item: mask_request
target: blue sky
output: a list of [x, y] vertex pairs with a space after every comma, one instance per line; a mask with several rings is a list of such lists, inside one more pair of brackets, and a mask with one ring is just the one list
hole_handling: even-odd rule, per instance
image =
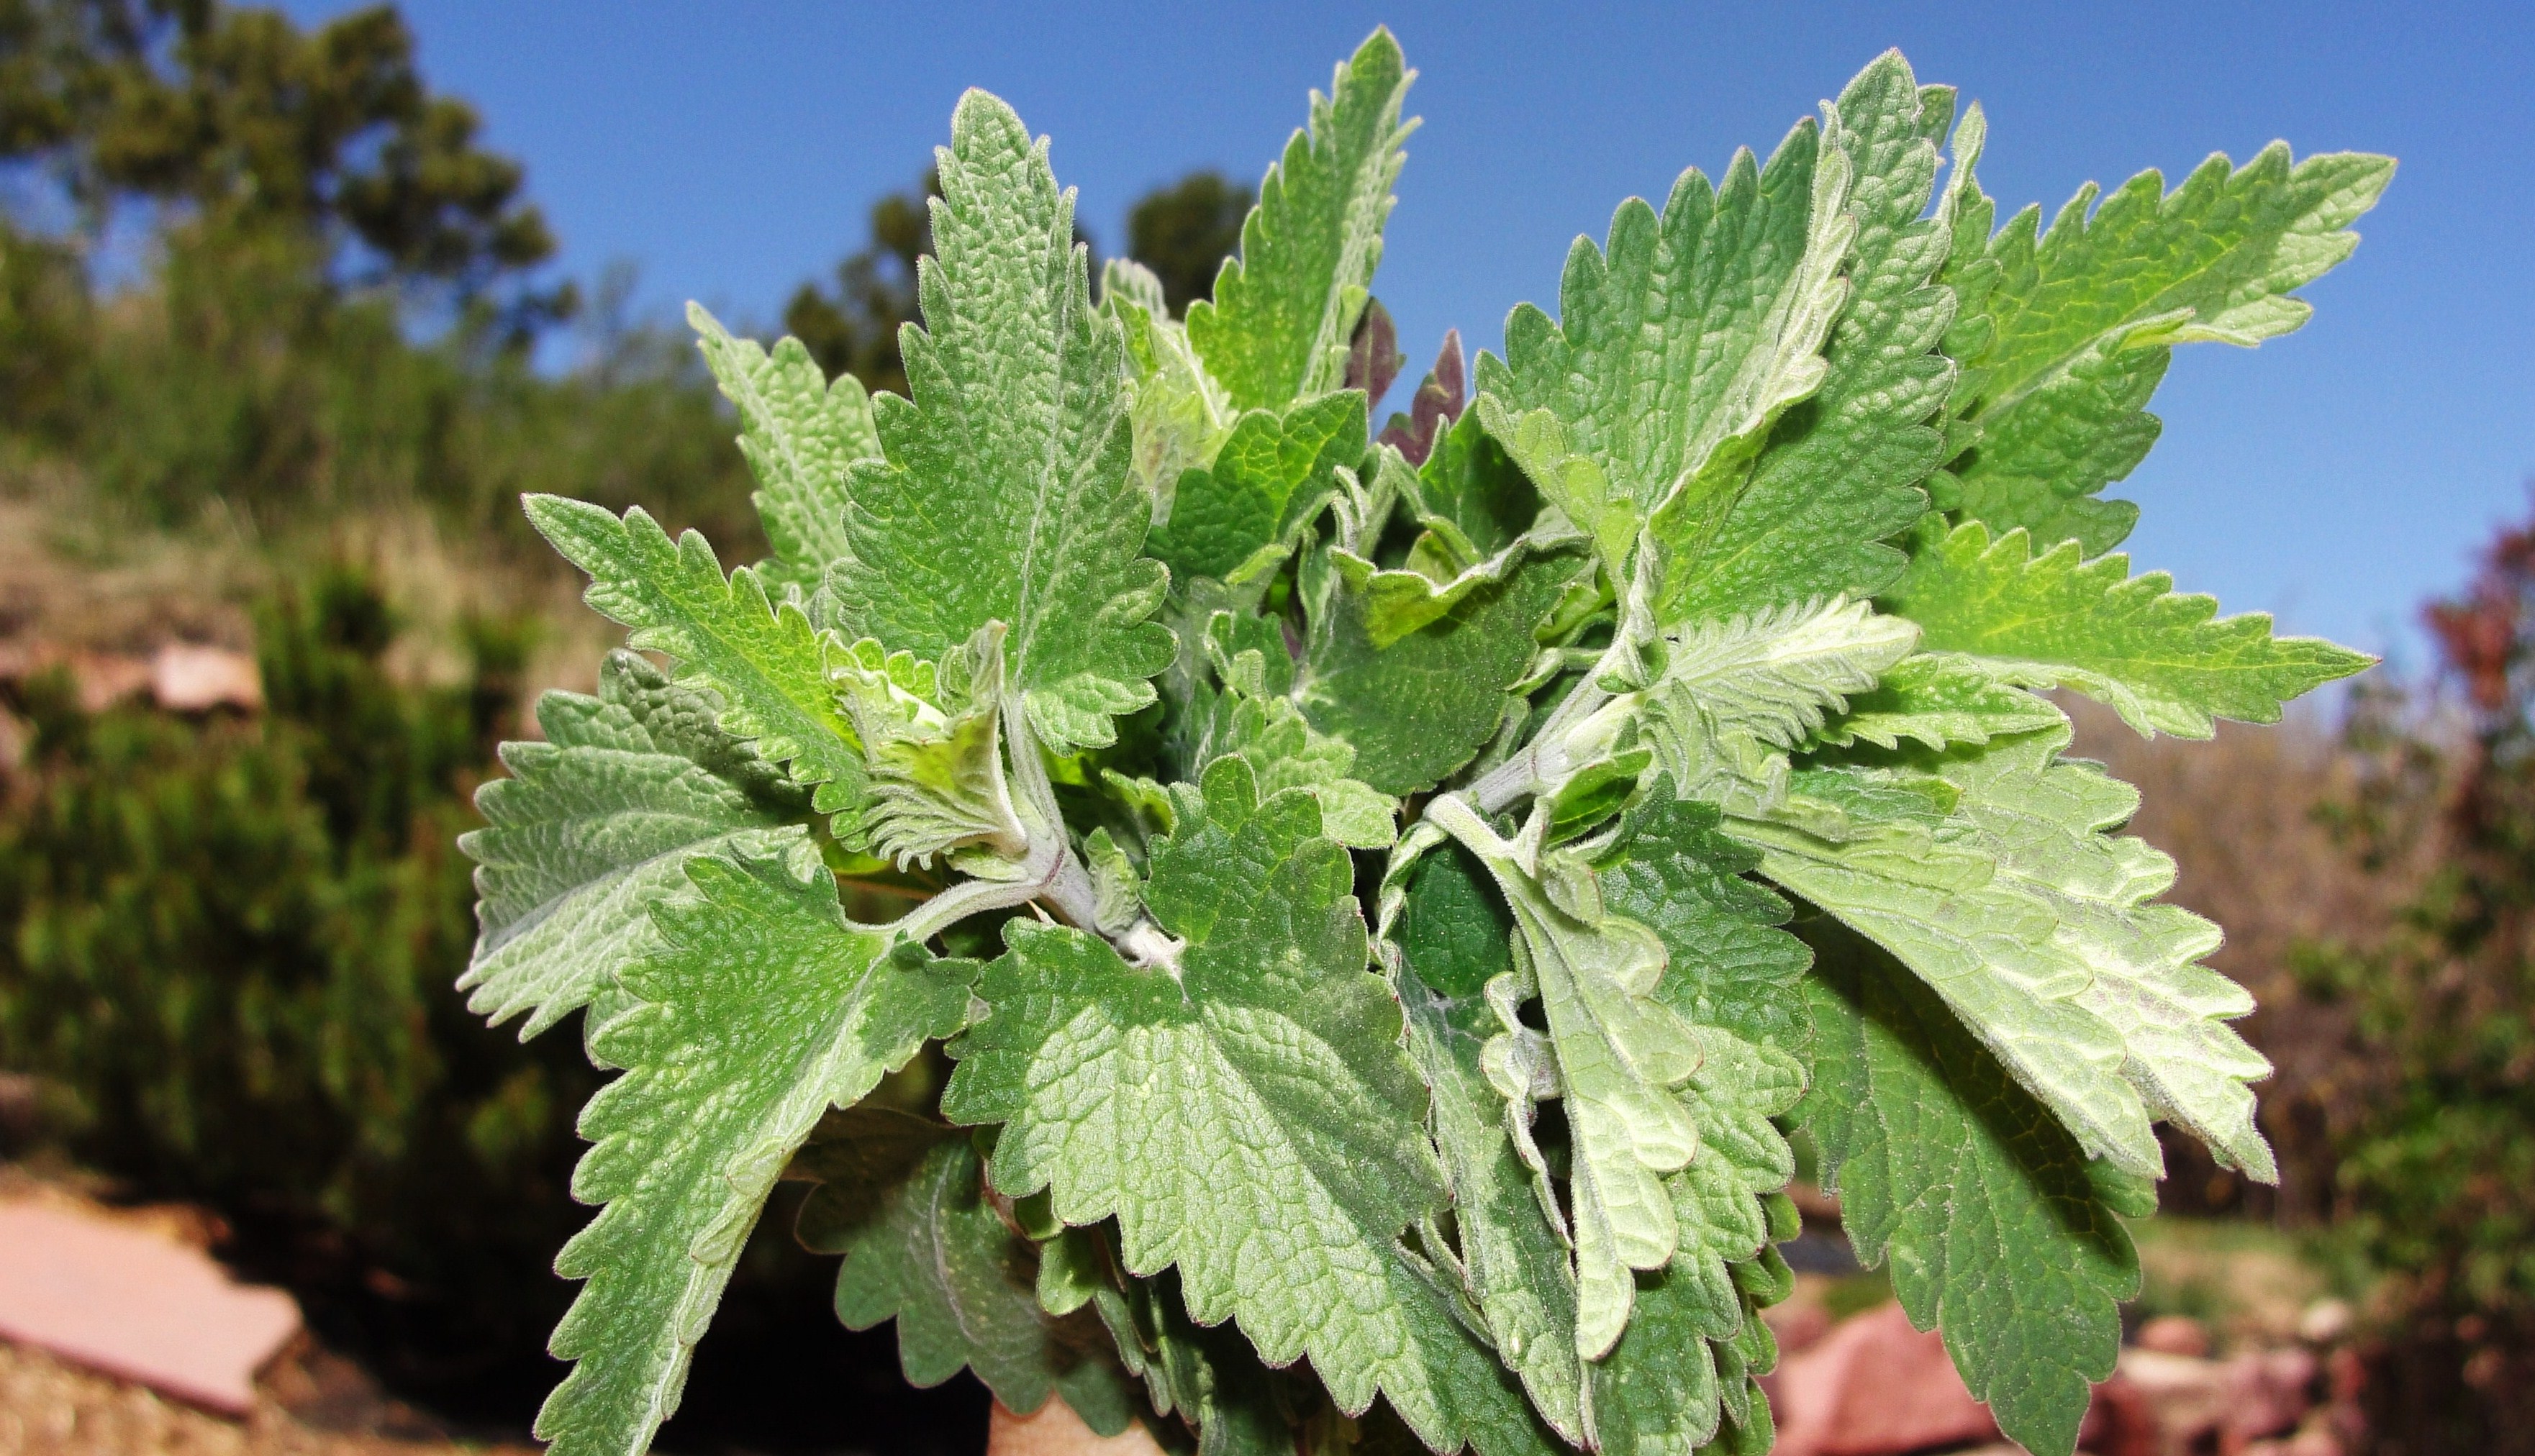
[[[2456, 582], [2490, 525], [2526, 510], [2535, 442], [2535, 5], [1076, 5], [501, 4], [407, 2], [429, 77], [482, 108], [492, 144], [519, 156], [563, 244], [562, 271], [588, 278], [617, 259], [639, 265], [638, 308], [662, 317], [691, 296], [737, 322], [770, 325], [792, 287], [861, 242], [868, 203], [918, 174], [964, 86], [995, 90], [1054, 143], [1053, 162], [1105, 246], [1122, 242], [1124, 209], [1145, 188], [1206, 164], [1255, 178], [1303, 117], [1305, 95], [1377, 21], [1391, 25], [1421, 75], [1408, 108], [1420, 116], [1377, 287], [1420, 359], [1449, 325], [1492, 345], [1514, 302], [1551, 305], [1566, 247], [1632, 193], [1659, 199], [1684, 165], [1719, 173], [1738, 145], [1765, 150], [1880, 49], [1900, 45], [1924, 81], [1956, 84], [1988, 108], [1992, 135], [1981, 175], [2005, 210], [2158, 166], [2173, 180], [2213, 150], [2242, 159], [2275, 137], [2308, 151], [2390, 152], [2403, 165], [2352, 262], [2306, 291], [2319, 314], [2304, 332], [2250, 352], [2203, 344], [2183, 351], [2157, 399], [2165, 439], [2120, 493], [2144, 508], [2132, 554], [2236, 610], [2274, 610], [2284, 625], [2419, 661], [2418, 601]], [[301, 1], [303, 18], [343, 8]]]

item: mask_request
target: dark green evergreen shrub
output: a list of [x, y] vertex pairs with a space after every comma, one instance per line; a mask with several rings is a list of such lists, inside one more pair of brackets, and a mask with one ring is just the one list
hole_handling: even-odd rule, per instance
[[533, 1358], [560, 1302], [542, 1269], [581, 1216], [567, 1195], [573, 1114], [596, 1080], [568, 1041], [530, 1048], [481, 1026], [447, 992], [474, 935], [469, 868], [451, 840], [475, 820], [466, 801], [510, 716], [526, 637], [514, 623], [476, 625], [472, 682], [420, 690], [397, 683], [381, 666], [397, 624], [364, 573], [332, 568], [279, 595], [259, 615], [267, 715], [187, 720], [133, 705], [84, 714], [64, 675], [34, 681], [19, 705], [32, 733], [0, 821], [0, 1064], [38, 1077], [62, 1150], [147, 1196], [203, 1199], [237, 1223], [239, 1256], [301, 1288], [332, 1332], [423, 1385]]

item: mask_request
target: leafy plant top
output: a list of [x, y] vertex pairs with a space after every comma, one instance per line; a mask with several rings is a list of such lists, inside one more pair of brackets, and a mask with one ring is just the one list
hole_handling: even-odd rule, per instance
[[2257, 1179], [2273, 1176], [2251, 1087], [2268, 1067], [2226, 1024], [2253, 1001], [2203, 963], [2219, 930], [2164, 900], [2173, 863], [2121, 830], [2136, 795], [2078, 759], [2050, 688], [2096, 697], [2141, 732], [2202, 737], [2370, 664], [2364, 655], [2231, 616], [2110, 554], [2133, 512], [2095, 494], [2137, 462], [2156, 427], [2142, 408], [2175, 344], [2270, 338], [2306, 317], [2295, 291], [2347, 254], [2392, 164], [2371, 156], [2214, 158], [2170, 194], [2155, 174], [2000, 226], [1973, 175], [1983, 117], [1887, 53], [1775, 147], [1618, 209], [1606, 240], [1575, 243], [1555, 310], [1516, 308], [1500, 357], [1447, 344], [1404, 414], [1373, 418], [1397, 360], [1372, 286], [1407, 132], [1401, 53], [1377, 30], [1283, 149], [1209, 297], [1175, 318], [1155, 277], [1125, 262], [1091, 277], [1044, 142], [980, 91], [955, 111], [900, 397], [827, 379], [796, 341], [762, 349], [697, 311], [705, 355], [736, 410], [773, 558], [727, 570], [704, 539], [549, 496], [526, 508], [640, 650], [611, 658], [596, 698], [558, 695], [484, 800], [474, 1006], [539, 1031], [579, 1008], [593, 1061], [625, 1071], [588, 1109], [579, 1195], [606, 1206], [557, 1266], [587, 1283], [553, 1347], [576, 1365], [539, 1422], [562, 1456], [638, 1456], [675, 1408], [688, 1359], [777, 1179], [816, 1182], [799, 1234], [844, 1259], [836, 1304], [857, 1325], [897, 1318], [911, 1379], [973, 1371], [1017, 1410], [1060, 1394], [1099, 1430], [1138, 1421], [1217, 1453], [1414, 1439], [1441, 1453], [1763, 1451], [1774, 1345], [1759, 1311], [1789, 1292], [1791, 1133], [1810, 1133], [1850, 1234], [2017, 1441], [2066, 1456], [2137, 1273], [2122, 1219], [2152, 1212], [2162, 1122]]

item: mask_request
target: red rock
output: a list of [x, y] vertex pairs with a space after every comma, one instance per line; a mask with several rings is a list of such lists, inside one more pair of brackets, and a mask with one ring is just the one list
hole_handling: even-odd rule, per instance
[[2162, 1315], [2145, 1321], [2138, 1330], [2133, 1342], [2137, 1348], [2164, 1354], [2193, 1357], [2207, 1357], [2211, 1352], [2211, 1341], [2206, 1327], [2197, 1320], [2186, 1315]]
[[2169, 1451], [2201, 1450], [2212, 1446], [2225, 1418], [2228, 1395], [2227, 1367], [2214, 1361], [2131, 1348], [2121, 1352], [2116, 1377], [2138, 1392], [2155, 1414]]
[[151, 664], [144, 659], [116, 654], [79, 652], [69, 658], [82, 711], [97, 713], [150, 688], [152, 679]]
[[2300, 1348], [2243, 1356], [2225, 1363], [2220, 1449], [2231, 1452], [2257, 1438], [2281, 1434], [2296, 1429], [2314, 1404], [2313, 1393], [2321, 1365], [2313, 1354]]
[[1774, 1456], [1886, 1456], [1998, 1440], [1999, 1430], [1987, 1408], [1968, 1395], [1938, 1334], [1914, 1330], [1899, 1304], [1889, 1304], [1842, 1322], [1816, 1346], [1783, 1362], [1774, 1383], [1778, 1437]]
[[2331, 1400], [2338, 1404], [2357, 1405], [2366, 1391], [2368, 1372], [2366, 1359], [2358, 1350], [2346, 1346], [2330, 1351], [2325, 1360], [2328, 1392]]
[[2244, 1456], [2254, 1456], [2265, 1450], [2275, 1456], [2344, 1456], [2344, 1444], [2333, 1432], [2321, 1426], [2311, 1425], [2282, 1439], [2258, 1441], [2248, 1447]]
[[296, 1302], [280, 1291], [235, 1284], [204, 1254], [131, 1228], [37, 1204], [0, 1202], [0, 1337], [40, 1347], [70, 1361], [224, 1414], [245, 1415], [254, 1402], [253, 1376], [301, 1327]]
[[223, 648], [184, 643], [168, 643], [159, 648], [150, 664], [152, 696], [160, 708], [178, 712], [201, 712], [224, 706], [254, 713], [263, 707], [260, 675], [253, 656]]
[[1026, 1416], [1017, 1415], [996, 1401], [991, 1410], [986, 1456], [1163, 1456], [1159, 1445], [1141, 1423], [1132, 1423], [1117, 1436], [1100, 1437], [1060, 1398], [1052, 1394], [1036, 1411]]
[[2077, 1440], [2078, 1450], [2102, 1456], [2162, 1456], [2161, 1425], [2144, 1391], [2118, 1373], [2094, 1388], [2087, 1413], [2081, 1424]]
[[1770, 1328], [1782, 1356], [1790, 1356], [1810, 1348], [1821, 1341], [1832, 1328], [1833, 1320], [1826, 1307], [1818, 1299], [1806, 1299], [1801, 1294], [1796, 1298], [1765, 1309], [1762, 1315]]

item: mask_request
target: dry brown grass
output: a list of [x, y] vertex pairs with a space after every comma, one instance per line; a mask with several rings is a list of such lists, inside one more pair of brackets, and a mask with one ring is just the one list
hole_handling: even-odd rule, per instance
[[528, 618], [537, 624], [517, 734], [534, 737], [533, 700], [546, 687], [590, 691], [604, 650], [621, 640], [621, 632], [579, 603], [580, 577], [560, 562], [541, 556], [523, 561], [450, 536], [423, 512], [380, 513], [334, 521], [307, 540], [284, 548], [206, 524], [181, 535], [141, 533], [104, 550], [72, 518], [34, 499], [0, 500], [0, 644], [63, 654], [110, 654], [139, 660], [168, 641], [203, 643], [251, 652], [256, 644], [252, 603], [286, 574], [330, 558], [363, 564], [374, 571], [403, 629], [388, 659], [390, 671], [406, 682], [452, 684], [467, 679], [461, 624], [469, 617]]
[[[260, 1390], [255, 1410], [243, 1421], [230, 1421], [158, 1396], [153, 1392], [62, 1362], [38, 1350], [0, 1342], [0, 1456], [458, 1456], [459, 1452], [506, 1450], [434, 1439], [406, 1439], [350, 1425], [348, 1429], [319, 1413], [317, 1425], [293, 1412], [274, 1388]], [[269, 1376], [267, 1386], [292, 1386], [308, 1379], [294, 1364]]]

